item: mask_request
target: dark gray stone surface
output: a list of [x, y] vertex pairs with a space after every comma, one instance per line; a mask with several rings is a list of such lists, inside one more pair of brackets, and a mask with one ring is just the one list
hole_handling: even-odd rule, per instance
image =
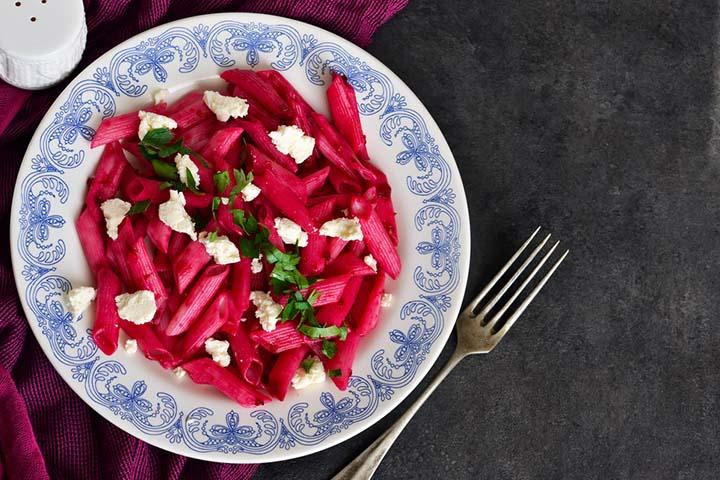
[[[442, 128], [459, 164], [470, 203], [473, 241], [469, 293], [477, 291], [537, 223], [548, 227], [572, 249], [569, 259], [497, 351], [488, 356], [468, 359], [451, 375], [414, 419], [383, 463], [376, 478], [519, 479], [665, 479], [718, 478], [720, 470], [720, 328], [719, 318], [720, 209], [719, 138], [713, 138], [718, 12], [717, 1], [680, 2], [660, 0], [593, 1], [538, 1], [534, 0], [450, 1], [412, 0], [407, 9], [382, 28], [370, 50], [403, 78], [423, 101]], [[310, 457], [261, 467], [257, 478], [329, 478], [382, 433], [409, 403], [354, 439]], [[447, 345], [441, 364], [454, 346]]]

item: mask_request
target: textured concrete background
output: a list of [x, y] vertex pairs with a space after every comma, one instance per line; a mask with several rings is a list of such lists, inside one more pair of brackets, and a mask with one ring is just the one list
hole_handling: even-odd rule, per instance
[[[720, 127], [713, 139], [718, 11], [717, 1], [618, 0], [614, 1], [461, 0], [449, 1], [412, 0], [407, 9], [382, 28], [370, 50], [410, 85], [439, 123], [457, 159], [469, 198], [473, 240], [469, 293], [477, 291], [537, 223], [548, 227], [572, 249], [571, 256], [497, 351], [488, 356], [467, 359], [424, 406], [386, 458], [375, 478], [512, 479], [707, 479], [720, 477], [720, 282], [718, 278], [720, 214]], [[257, 478], [329, 478], [382, 433], [409, 403], [357, 438], [310, 457], [261, 467]], [[441, 363], [454, 346], [447, 345]]]

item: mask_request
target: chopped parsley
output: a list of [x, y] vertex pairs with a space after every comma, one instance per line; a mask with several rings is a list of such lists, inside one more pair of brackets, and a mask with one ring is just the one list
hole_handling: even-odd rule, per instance
[[191, 154], [201, 159], [205, 165], [205, 160], [196, 152], [184, 146], [182, 139], [174, 141], [172, 132], [167, 128], [161, 128], [157, 129], [151, 129], [139, 143], [139, 149], [142, 154], [151, 164], [156, 175], [166, 181], [161, 184], [161, 188], [172, 188], [181, 191], [187, 188], [198, 194], [196, 183], [190, 172], [186, 170], [187, 176], [187, 187], [180, 179], [176, 166], [168, 161], [163, 160], [177, 154]]
[[315, 362], [315, 358], [307, 358], [300, 363], [302, 367], [306, 373], [309, 373], [311, 369]]
[[348, 331], [346, 326], [339, 327], [335, 326], [314, 326], [306, 324], [302, 324], [298, 326], [298, 331], [313, 339], [338, 337], [342, 341], [346, 340]]
[[214, 184], [219, 195], [223, 195], [230, 183], [230, 179], [229, 175], [227, 171], [222, 171], [214, 174], [213, 177]]
[[233, 174], [236, 184], [231, 190], [230, 195], [230, 202], [233, 203], [236, 197], [241, 194], [242, 190], [249, 184], [253, 181], [253, 176], [252, 172], [245, 174], [244, 170], [233, 169]]
[[132, 205], [130, 209], [128, 210], [127, 215], [134, 215], [138, 214], [143, 213], [147, 210], [150, 204], [150, 200], [143, 200]]
[[323, 340], [322, 345], [322, 352], [328, 359], [332, 359], [335, 355], [337, 351], [337, 347], [336, 343], [330, 340]]

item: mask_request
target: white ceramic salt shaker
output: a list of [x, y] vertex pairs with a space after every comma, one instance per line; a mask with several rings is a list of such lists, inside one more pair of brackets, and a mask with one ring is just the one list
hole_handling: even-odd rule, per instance
[[82, 0], [1, 0], [0, 5], [0, 78], [11, 84], [24, 89], [41, 89], [52, 85], [65, 78], [79, 62], [85, 47], [87, 30]]

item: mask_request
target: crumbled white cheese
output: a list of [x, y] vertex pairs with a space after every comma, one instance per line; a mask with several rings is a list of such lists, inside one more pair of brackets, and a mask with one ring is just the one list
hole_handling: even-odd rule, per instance
[[386, 293], [385, 293], [381, 296], [380, 305], [381, 307], [386, 308], [391, 306], [393, 298], [392, 294]]
[[249, 202], [255, 199], [261, 193], [261, 189], [255, 185], [250, 181], [241, 191], [242, 197], [245, 202]]
[[377, 272], [377, 262], [375, 258], [374, 258], [372, 254], [369, 254], [365, 256], [363, 260], [365, 264], [369, 266], [373, 271]]
[[300, 247], [305, 247], [308, 243], [308, 234], [302, 230], [300, 226], [291, 220], [283, 217], [276, 217], [274, 221], [274, 225], [278, 234], [284, 243], [292, 244], [296, 244]]
[[91, 287], [82, 286], [71, 289], [65, 296], [65, 303], [69, 311], [74, 315], [78, 315], [84, 312], [95, 298], [96, 296], [96, 290]]
[[205, 349], [207, 353], [211, 355], [214, 362], [223, 367], [227, 367], [230, 363], [231, 359], [228, 350], [230, 345], [228, 341], [221, 340], [217, 340], [211, 337], [205, 341]]
[[131, 338], [127, 338], [124, 344], [124, 348], [125, 350], [128, 354], [132, 354], [136, 353], [138, 349], [138, 345], [137, 340]]
[[135, 324], [140, 325], [151, 322], [157, 310], [154, 294], [151, 290], [140, 290], [133, 293], [125, 293], [115, 297], [115, 301], [119, 316], [123, 319]]
[[263, 256], [261, 252], [257, 258], [253, 258], [251, 262], [251, 272], [255, 274], [255, 273], [259, 273], [262, 272], [263, 268], [263, 264], [261, 260]]
[[218, 236], [213, 240], [207, 232], [201, 232], [199, 236], [199, 240], [204, 246], [206, 251], [214, 260], [216, 264], [225, 265], [240, 262], [240, 253], [236, 245], [226, 236]]
[[227, 197], [221, 197], [220, 199], [222, 204], [225, 205], [229, 205], [230, 201], [231, 200]]
[[275, 330], [277, 321], [282, 311], [283, 307], [274, 301], [270, 294], [260, 291], [252, 291], [250, 294], [250, 299], [256, 308], [255, 315], [264, 330], [269, 332]]
[[142, 140], [149, 131], [154, 129], [165, 128], [172, 130], [177, 128], [177, 123], [171, 118], [151, 112], [140, 110], [137, 115], [141, 119], [138, 130], [138, 137]]
[[169, 95], [169, 90], [167, 89], [162, 88], [157, 90], [153, 93], [153, 100], [155, 105], [162, 103], [166, 103]]
[[184, 207], [186, 203], [185, 198], [183, 193], [174, 190], [170, 190], [170, 200], [159, 205], [159, 217], [161, 221], [167, 225], [173, 230], [182, 233], [188, 234], [193, 240], [197, 240], [197, 236], [192, 218], [186, 211]]
[[200, 181], [199, 168], [187, 154], [178, 153], [174, 159], [180, 181], [187, 186], [189, 186], [188, 181], [188, 171], [193, 179], [196, 188], [200, 185]]
[[321, 227], [319, 231], [320, 235], [340, 238], [347, 241], [358, 240], [363, 240], [363, 235], [359, 219], [356, 217], [351, 218], [338, 218], [325, 222]]
[[178, 366], [173, 369], [173, 373], [176, 378], [181, 379], [185, 377], [186, 376], [186, 372], [183, 368]]
[[107, 234], [111, 239], [116, 240], [118, 236], [118, 228], [127, 214], [131, 207], [131, 204], [118, 198], [113, 198], [103, 202], [100, 207], [103, 213], [106, 223]]
[[311, 357], [313, 361], [311, 366], [307, 372], [301, 365], [295, 372], [291, 380], [292, 387], [297, 390], [304, 389], [310, 385], [325, 382], [326, 376], [322, 362], [316, 357]]
[[226, 96], [214, 91], [205, 91], [203, 95], [204, 102], [211, 111], [215, 114], [217, 119], [222, 122], [226, 122], [231, 118], [245, 117], [248, 113], [249, 105], [245, 99], [238, 97]]
[[294, 159], [297, 164], [301, 164], [312, 155], [315, 144], [315, 138], [306, 135], [299, 127], [293, 125], [280, 125], [276, 131], [268, 133], [273, 143], [281, 153], [290, 155]]

